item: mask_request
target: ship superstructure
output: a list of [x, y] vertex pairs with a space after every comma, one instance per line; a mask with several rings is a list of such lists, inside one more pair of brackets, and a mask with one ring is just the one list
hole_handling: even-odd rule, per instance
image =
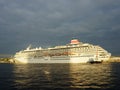
[[79, 63], [96, 62], [96, 61], [100, 62], [104, 61], [109, 60], [109, 59], [111, 55], [110, 53], [101, 47], [100, 46], [87, 43], [83, 43], [78, 41], [78, 39], [73, 39], [69, 44], [58, 46], [53, 47], [49, 48], [40, 48], [42, 47], [36, 48], [31, 48], [31, 47], [30, 45], [27, 49], [17, 52], [14, 57], [16, 64], [17, 62], [22, 63]]

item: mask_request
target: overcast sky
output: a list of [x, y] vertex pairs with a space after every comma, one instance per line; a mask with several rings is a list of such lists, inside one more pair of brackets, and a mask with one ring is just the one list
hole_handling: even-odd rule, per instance
[[93, 44], [102, 46], [104, 48], [110, 52], [114, 55], [120, 55], [120, 0], [0, 0], [0, 53], [3, 54], [13, 54], [22, 49], [25, 49], [30, 43], [34, 47], [38, 46], [47, 47], [58, 45], [63, 45], [69, 43], [72, 38], [77, 38], [82, 42], [87, 42]]

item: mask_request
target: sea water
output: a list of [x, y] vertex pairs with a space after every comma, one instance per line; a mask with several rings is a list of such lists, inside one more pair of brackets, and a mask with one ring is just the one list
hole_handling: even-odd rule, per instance
[[102, 64], [0, 64], [0, 90], [47, 90], [88, 90], [94, 89], [107, 90], [120, 90], [120, 63], [104, 63]]

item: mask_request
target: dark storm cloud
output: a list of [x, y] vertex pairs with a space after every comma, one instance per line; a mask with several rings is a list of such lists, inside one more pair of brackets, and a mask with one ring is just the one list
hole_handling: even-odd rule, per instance
[[[0, 47], [1, 53], [15, 53], [15, 51], [25, 48], [27, 45], [32, 44], [35, 46], [49, 46], [69, 43], [69, 40], [73, 37], [77, 38], [84, 42], [87, 42], [101, 45], [105, 48], [109, 50], [111, 52], [115, 54], [119, 54], [120, 52], [117, 48], [119, 48], [120, 43], [119, 42], [120, 33], [119, 32], [120, 28], [119, 23], [120, 25], [120, 1], [118, 0], [0, 0]], [[114, 48], [113, 42], [117, 44]]]

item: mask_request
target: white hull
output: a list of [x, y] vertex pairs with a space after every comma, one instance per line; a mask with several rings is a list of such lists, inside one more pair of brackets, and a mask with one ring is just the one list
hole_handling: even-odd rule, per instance
[[96, 61], [102, 62], [104, 60], [99, 59], [99, 60], [95, 58], [85, 57], [71, 57], [70, 59], [70, 56], [67, 60], [66, 58], [64, 59], [62, 58], [61, 60], [60, 58], [56, 59], [52, 59], [48, 57], [49, 58], [30, 58], [32, 59], [28, 58], [30, 59], [25, 58], [27, 59], [23, 58], [15, 58], [15, 63], [26, 63], [24, 64], [31, 63], [82, 63], [95, 62], [93, 61], [97, 62]]

